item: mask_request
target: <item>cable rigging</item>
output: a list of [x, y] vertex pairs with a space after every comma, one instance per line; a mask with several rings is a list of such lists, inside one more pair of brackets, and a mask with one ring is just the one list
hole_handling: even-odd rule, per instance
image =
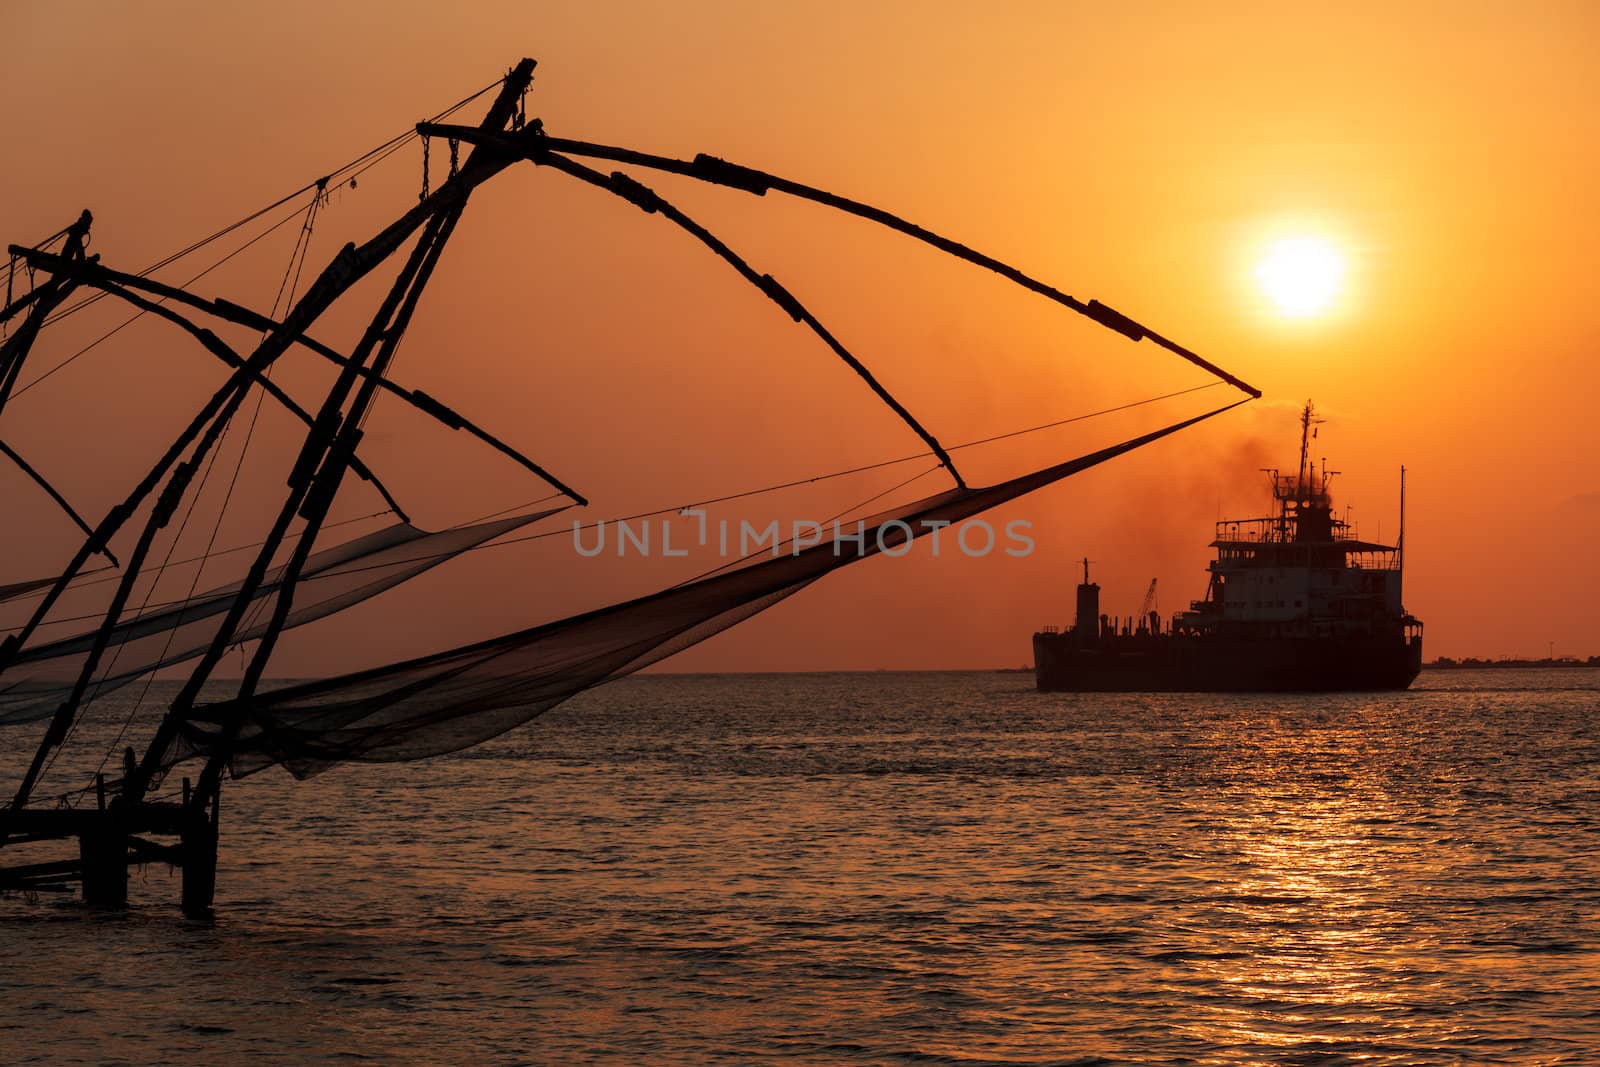
[[[117, 804], [104, 815], [118, 835], [95, 863], [143, 855], [130, 819], [182, 819], [153, 832], [181, 834], [185, 910], [209, 905], [215, 870], [216, 804], [224, 771], [237, 777], [277, 763], [300, 775], [344, 759], [409, 759], [459, 749], [536, 716], [575, 693], [641, 668], [775, 603], [848, 562], [815, 550], [769, 561], [739, 560], [657, 593], [469, 645], [324, 681], [269, 691], [259, 688], [276, 641], [289, 625], [295, 587], [305, 579], [379, 568], [360, 553], [311, 552], [347, 473], [362, 474], [356, 452], [374, 404], [387, 391], [448, 427], [467, 430], [519, 461], [576, 504], [588, 501], [528, 459], [421, 391], [400, 389], [387, 380], [419, 300], [474, 188], [520, 159], [551, 167], [666, 218], [702, 243], [797, 322], [805, 323], [929, 447], [927, 452], [714, 498], [719, 503], [932, 457], [939, 463], [839, 513], [842, 518], [943, 468], [957, 487], [900, 507], [890, 524], [934, 518], [949, 526], [1236, 407], [1231, 403], [1114, 445], [981, 488], [967, 487], [950, 453], [1229, 383], [1253, 397], [1258, 390], [1095, 300], [1084, 303], [980, 253], [870, 206], [706, 155], [690, 163], [546, 136], [524, 105], [534, 62], [524, 59], [505, 77], [442, 113], [441, 118], [498, 85], [501, 91], [478, 128], [424, 122], [300, 190], [131, 276], [107, 270], [93, 258], [11, 247], [30, 272], [42, 266], [52, 277], [20, 301], [10, 289], [0, 322], [27, 308], [31, 333], [110, 294], [178, 325], [229, 366], [232, 372], [123, 501], [98, 522], [19, 632], [0, 642], [0, 670], [9, 665], [96, 552], [148, 507], [149, 512], [98, 629], [67, 640], [88, 650], [0, 826], [0, 845], [15, 826], [45, 826], [22, 808], [79, 723], [78, 709], [101, 693], [153, 595], [231, 438], [240, 442], [228, 488], [178, 614], [193, 604], [240, 474], [263, 401], [269, 394], [308, 425], [278, 514], [242, 582], [219, 590], [210, 604], [222, 622], [192, 647], [200, 657], [139, 758], [119, 782]], [[616, 159], [762, 195], [772, 188], [876, 221], [1006, 277], [1136, 341], [1148, 338], [1215, 376], [1219, 381], [946, 448], [780, 282], [755, 270], [716, 236], [653, 191], [620, 171], [606, 175], [566, 156]], [[149, 275], [314, 190], [310, 203], [272, 224], [269, 233], [299, 217], [301, 230], [277, 298], [267, 315], [150, 280]], [[347, 244], [301, 293], [300, 278], [318, 211], [329, 189], [356, 179], [419, 135], [423, 137], [423, 183], [418, 203], [362, 245]], [[401, 269], [355, 348], [346, 357], [306, 336], [321, 314], [416, 237]], [[298, 344], [337, 364], [337, 380], [313, 415], [270, 382], [276, 359]], [[560, 509], [510, 518], [454, 540], [458, 550], [431, 556], [444, 541], [429, 533], [407, 563], [562, 534], [563, 530], [494, 539]], [[204, 759], [197, 787], [170, 816], [148, 802], [173, 764], [190, 756]], [[233, 698], [202, 701], [202, 688], [231, 647], [255, 640]], [[254, 349], [242, 356], [176, 309], [180, 305], [262, 331]], [[187, 495], [187, 507], [136, 613], [124, 614], [148, 556]], [[433, 188], [429, 168], [430, 136], [445, 136], [450, 152], [449, 175]], [[230, 433], [251, 391], [256, 401], [243, 436]], [[82, 283], [99, 290], [59, 312], [67, 293]], [[146, 619], [150, 636], [165, 633], [162, 657], [173, 647], [173, 633]], [[84, 845], [82, 874], [89, 895], [91, 846]], [[15, 364], [6, 365], [0, 391], [15, 383]], [[379, 544], [396, 525], [369, 535]], [[270, 618], [252, 626], [271, 600]], [[27, 383], [27, 391], [66, 363]]]
[[[382, 159], [373, 159], [381, 154], [385, 158], [417, 136], [417, 130], [411, 127], [322, 176], [307, 183], [267, 205], [170, 254], [138, 272], [138, 276], [146, 277], [216, 241], [241, 227], [319, 187], [332, 189], [348, 182], [347, 173], [356, 178]], [[431, 122], [448, 116], [502, 84], [503, 78], [485, 86], [442, 111]], [[101, 294], [97, 294], [63, 310], [48, 320], [46, 324], [71, 315], [100, 299]]]

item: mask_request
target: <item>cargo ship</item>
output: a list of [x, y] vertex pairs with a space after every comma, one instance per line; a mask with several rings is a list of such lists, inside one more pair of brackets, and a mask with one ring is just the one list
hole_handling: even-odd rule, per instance
[[1274, 509], [1267, 517], [1217, 522], [1206, 596], [1166, 622], [1153, 609], [1154, 581], [1138, 617], [1116, 618], [1100, 613], [1100, 586], [1091, 580], [1086, 559], [1072, 627], [1048, 626], [1032, 636], [1036, 681], [1040, 691], [1257, 691], [1365, 691], [1406, 689], [1422, 668], [1422, 623], [1404, 610], [1402, 599], [1404, 560], [1404, 467], [1401, 471], [1401, 524], [1395, 545], [1359, 540], [1348, 520], [1336, 517], [1328, 487], [1334, 473], [1310, 460], [1309, 445], [1318, 420], [1309, 402], [1301, 414], [1300, 466], [1294, 475], [1268, 470]]

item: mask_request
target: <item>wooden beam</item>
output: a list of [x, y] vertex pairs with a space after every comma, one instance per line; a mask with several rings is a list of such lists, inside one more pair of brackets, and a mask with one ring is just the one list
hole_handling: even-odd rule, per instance
[[[4, 409], [19, 376], [21, 368], [39, 332], [50, 315], [76, 287], [76, 283], [70, 279], [53, 276], [31, 294], [34, 299], [14, 302], [7, 310], [7, 318], [22, 306], [28, 307], [28, 314], [17, 331], [0, 344], [0, 412]], [[92, 215], [85, 209], [76, 221], [67, 227], [61, 258], [70, 261], [82, 260], [85, 240], [92, 222]], [[14, 256], [17, 246], [12, 246]]]
[[[200, 310], [223, 320], [265, 332], [286, 330], [284, 323], [224, 298], [205, 299], [180, 288], [108, 268], [95, 261], [71, 263], [49, 254], [23, 249], [17, 253], [41, 268], [69, 275], [84, 284], [128, 299], [122, 290], [144, 292]], [[385, 378], [378, 378], [378, 386], [424, 415], [451, 429], [468, 433], [503, 454], [579, 504], [587, 505], [588, 499], [526, 455], [476, 423], [420, 391], [408, 390]], [[304, 332], [293, 340], [340, 368], [350, 365], [350, 358]], [[370, 368], [358, 367], [355, 372], [366, 378], [374, 376]], [[355, 472], [365, 478], [360, 468]]]
[[[232, 369], [238, 370], [246, 367], [245, 360], [213, 332], [200, 327], [187, 318], [172, 310], [113, 284], [107, 283], [103, 290], [124, 300], [143, 310], [175, 324], [196, 339], [206, 350]], [[309, 427], [314, 425], [313, 416], [263, 373], [255, 376], [255, 383], [287, 410]], [[351, 457], [352, 468], [363, 480], [371, 482], [390, 508], [404, 521], [409, 522], [409, 517], [385, 486], [358, 457]]]
[[[359, 249], [347, 245], [284, 318], [284, 331], [267, 335], [253, 360], [264, 352], [281, 353], [337, 297], [349, 289], [360, 276], [398, 249], [405, 238], [420, 226], [424, 229], [407, 262], [318, 413], [317, 422], [338, 434], [309, 433], [290, 477], [291, 490], [220, 629], [157, 728], [137, 768], [123, 780], [124, 797], [142, 798], [182, 721], [194, 705], [201, 688], [222, 657], [293, 518], [304, 511], [308, 523], [287, 568], [278, 596], [280, 605], [292, 596], [294, 561], [310, 550], [320, 519], [338, 486], [338, 477], [355, 443], [350, 434], [359, 434], [359, 426], [340, 410], [359, 376], [355, 372], [390, 325], [438, 232], [458, 213], [475, 187], [515, 161], [492, 152], [474, 152], [467, 164], [418, 205]], [[486, 126], [503, 127], [532, 78], [533, 61], [525, 58], [509, 73], [484, 121]], [[209, 762], [193, 803], [213, 802], [220, 789], [221, 762]], [[239, 690], [243, 694], [264, 669], [263, 650], [270, 650], [272, 630], [264, 635]], [[326, 478], [320, 477], [333, 446], [339, 447]], [[385, 367], [373, 366], [380, 378]], [[308, 496], [314, 486], [319, 497]]]
[[82, 864], [80, 859], [71, 859], [0, 868], [0, 889], [13, 883], [40, 880], [75, 879], [81, 876]]
[[[92, 536], [93, 531], [62, 495], [34, 468], [28, 463], [13, 449], [4, 442], [0, 440], [0, 452], [44, 490], [68, 517], [87, 535]], [[119, 564], [114, 555], [107, 548], [103, 553], [115, 567]]]
[[[483, 166], [464, 169], [361, 246], [346, 244], [304, 292], [283, 320], [283, 329], [264, 338], [242, 367], [209, 400], [123, 503], [113, 508], [96, 528], [94, 535], [82, 546], [22, 629], [0, 642], [0, 671], [36, 629], [97, 547], [106, 543], [165, 476], [181, 454], [208, 425], [225, 424], [242, 403], [248, 382], [268, 367], [337, 300], [395, 252], [410, 235], [438, 213], [464, 203], [472, 190], [515, 161], [514, 157], [497, 158], [485, 152]], [[523, 60], [507, 77], [507, 86], [531, 81], [532, 60]], [[0, 824], [0, 845], [4, 826]]]
[[69, 838], [103, 825], [114, 816], [127, 832], [175, 835], [181, 831], [184, 812], [182, 806], [176, 803], [147, 801], [142, 803], [120, 805], [115, 813], [91, 808], [25, 808], [0, 812], [0, 820], [21, 839], [40, 840]]
[[900, 232], [956, 257], [992, 271], [1029, 290], [1138, 341], [1145, 338], [1257, 399], [1262, 395], [1259, 390], [1197, 354], [1095, 300], [1083, 302], [1003, 262], [876, 207], [808, 185], [702, 153], [688, 161], [618, 147], [540, 135], [542, 127], [535, 121], [528, 126], [529, 136], [508, 137], [454, 124], [418, 123], [417, 132], [511, 152], [521, 151], [536, 164], [550, 162], [538, 155], [556, 152], [629, 164], [681, 175], [759, 195], [773, 190], [840, 210]]

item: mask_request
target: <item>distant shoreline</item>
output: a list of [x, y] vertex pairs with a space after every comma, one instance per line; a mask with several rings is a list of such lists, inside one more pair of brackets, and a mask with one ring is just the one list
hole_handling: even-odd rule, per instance
[[1510, 659], [1482, 660], [1471, 658], [1456, 660], [1446, 656], [1424, 664], [1425, 669], [1449, 670], [1454, 669], [1600, 669], [1600, 656], [1593, 656], [1585, 660], [1573, 658]]

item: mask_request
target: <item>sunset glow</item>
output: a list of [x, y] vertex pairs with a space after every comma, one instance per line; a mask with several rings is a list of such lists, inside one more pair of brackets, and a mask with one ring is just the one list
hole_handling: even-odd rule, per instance
[[[1258, 468], [1295, 463], [1300, 405], [1311, 397], [1330, 420], [1320, 439], [1368, 538], [1398, 530], [1398, 465], [1408, 468], [1406, 606], [1429, 620], [1429, 655], [1600, 654], [1600, 483], [1558, 460], [1600, 450], [1593, 354], [1600, 323], [1589, 264], [1600, 221], [1585, 205], [1600, 171], [1593, 46], [1600, 6], [1579, 4], [1465, 8], [1444, 21], [1426, 5], [1344, 20], [1281, 5], [1231, 5], [1190, 20], [1154, 5], [1018, 4], [968, 21], [951, 5], [856, 5], [848, 33], [813, 9], [729, 4], [714, 17], [643, 5], [613, 26], [582, 5], [487, 3], [416, 36], [427, 7], [401, 3], [394, 18], [289, 0], [267, 18], [221, 5], [160, 27], [137, 7], [108, 7], [86, 22], [56, 5], [11, 5], [9, 84], [48, 102], [11, 115], [18, 164], [0, 175], [9, 241], [29, 245], [93, 209], [93, 249], [107, 265], [135, 272], [319, 176], [488, 83], [522, 54], [540, 60], [526, 110], [552, 133], [690, 160], [702, 151], [870, 203], [1009, 263], [1078, 300], [1097, 299], [1261, 388], [1264, 399], [995, 518], [1031, 520], [1039, 545], [1028, 561], [921, 552], [815, 587], [672, 661], [676, 671], [1016, 665], [1033, 628], [1069, 616], [1081, 557], [1093, 559], [1112, 614], [1131, 614], [1156, 575], [1167, 611], [1205, 594], [1211, 523], [1262, 506]], [[596, 520], [912, 454], [924, 446], [824, 345], [678, 228], [546, 167], [522, 167], [478, 191], [420, 306], [395, 381], [439, 398], [586, 492]], [[784, 194], [759, 196], [633, 171], [797, 297], [943, 442], [972, 442], [1204, 383], [1192, 367], [913, 240]], [[0, 437], [48, 476], [92, 523], [118, 502], [218, 386], [217, 367], [148, 315], [9, 402]], [[306, 676], [437, 651], [439, 635], [399, 620], [434, 617], [460, 641], [523, 625], [528, 597], [553, 619], [603, 600], [597, 580], [551, 537], [463, 557], [449, 573], [459, 592], [410, 585], [323, 624], [330, 638], [284, 637], [281, 670]], [[385, 400], [367, 426], [372, 460], [423, 525], [444, 526], [540, 495], [514, 480], [527, 472]], [[1119, 440], [1203, 408], [1222, 388], [957, 452], [976, 485]], [[301, 291], [347, 242], [365, 242], [418, 200], [425, 155], [413, 142], [319, 208]], [[11, 526], [4, 547], [15, 574], [57, 574], [74, 528], [18, 470], [0, 470], [7, 506], [36, 520]], [[302, 228], [293, 220], [198, 282], [202, 292], [270, 309]], [[916, 474], [889, 468], [751, 500], [751, 522], [830, 515]], [[281, 487], [305, 427], [267, 404], [234, 503]], [[19, 391], [132, 314], [107, 298], [50, 328], [17, 384]], [[317, 357], [292, 350], [274, 375], [291, 395], [314, 406], [327, 384]], [[617, 594], [643, 594], [684, 576], [613, 557]], [[1484, 567], [1477, 541], [1519, 547], [1533, 530], [1546, 540], [1511, 566]], [[369, 308], [351, 306], [326, 324], [327, 343], [355, 344]], [[129, 120], [80, 137], [77, 122], [104, 107], [108, 85]], [[249, 544], [272, 517], [238, 514], [216, 544]], [[63, 449], [62, 427], [92, 426], [105, 448]], [[368, 514], [383, 504], [358, 478], [343, 514]], [[175, 557], [204, 552], [211, 525], [197, 516]], [[433, 139], [431, 187], [449, 173], [449, 143]], [[176, 262], [156, 280], [183, 283], [209, 264]], [[953, 153], [955, 128], [984, 149]], [[904, 494], [938, 491], [938, 471]], [[233, 89], [205, 93], [224, 68]]]
[[737, 1063], [1520, 1064], [1600, 1063], [1600, 309], [1593, 262], [1600, 243], [1600, 0], [1373, 3], [652, 3], [64, 3], [0, 2], [9, 161], [0, 181], [0, 1064], [328, 1063]]
[[1331, 242], [1317, 236], [1292, 236], [1276, 240], [1256, 266], [1255, 277], [1262, 290], [1281, 314], [1295, 318], [1311, 317], [1327, 311], [1338, 297], [1346, 271], [1345, 260]]

